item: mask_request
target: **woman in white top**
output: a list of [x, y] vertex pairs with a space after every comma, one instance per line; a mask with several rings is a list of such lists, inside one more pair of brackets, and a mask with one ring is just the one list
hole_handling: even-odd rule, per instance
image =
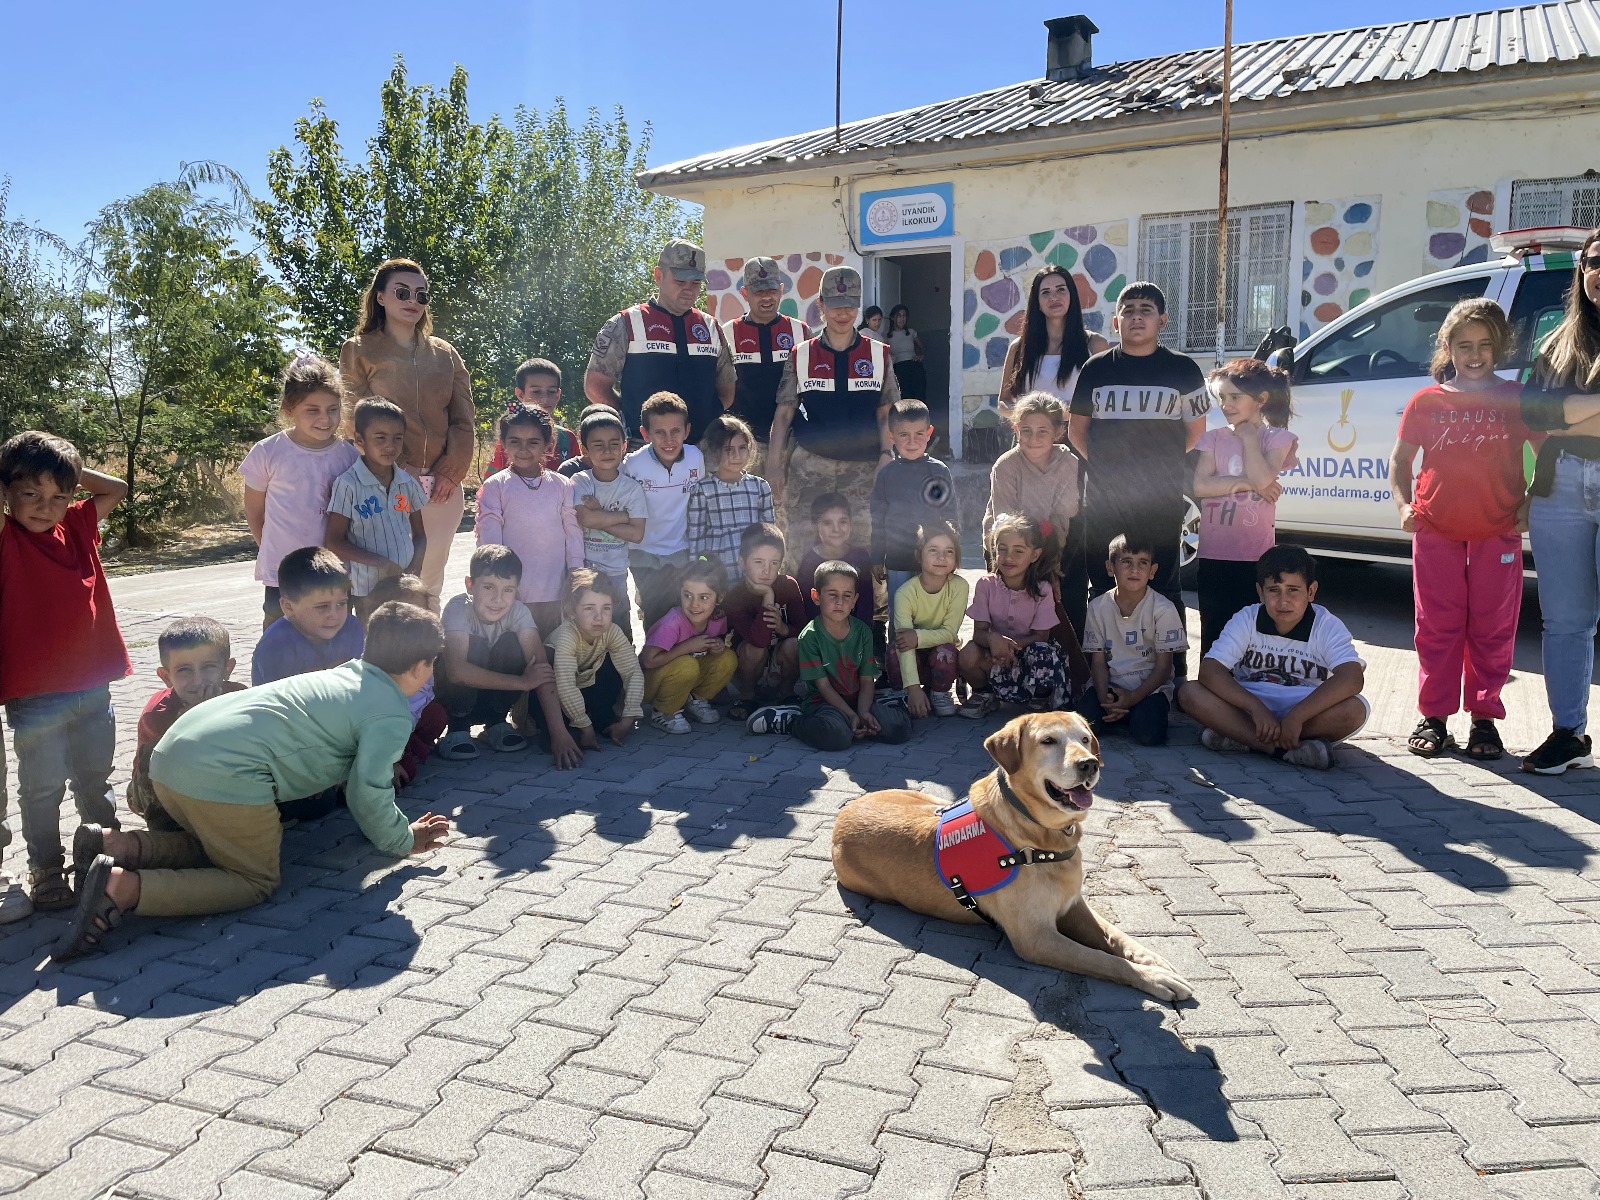
[[880, 342], [886, 342], [886, 336], [883, 327], [884, 318], [882, 309], [875, 304], [866, 308], [862, 314], [862, 319], [857, 330], [864, 336]]
[[1013, 400], [1030, 391], [1041, 390], [1056, 396], [1065, 405], [1070, 405], [1077, 376], [1084, 362], [1091, 356], [1111, 348], [1105, 337], [1086, 331], [1078, 291], [1068, 271], [1057, 264], [1039, 269], [1031, 284], [1022, 335], [1011, 342], [1004, 364], [998, 402], [999, 413], [1009, 421]]
[[926, 372], [923, 364], [924, 348], [916, 331], [909, 326], [909, 310], [905, 304], [897, 304], [890, 311], [888, 321], [888, 343], [902, 398], [926, 400]]

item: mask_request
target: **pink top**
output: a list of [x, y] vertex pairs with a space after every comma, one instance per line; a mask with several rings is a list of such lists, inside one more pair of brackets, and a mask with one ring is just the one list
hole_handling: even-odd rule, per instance
[[523, 573], [517, 596], [523, 603], [545, 603], [562, 599], [565, 571], [583, 566], [582, 533], [576, 521], [570, 480], [553, 472], [543, 471], [538, 477], [524, 478], [508, 468], [484, 481], [477, 495], [476, 540], [481, 545], [502, 544], [513, 550], [523, 562]]
[[[1201, 519], [1198, 556], [1213, 561], [1255, 561], [1275, 544], [1275, 503], [1264, 500], [1253, 491], [1245, 490], [1226, 497], [1200, 498]], [[1242, 442], [1228, 426], [1207, 430], [1197, 442], [1196, 449], [1213, 453], [1216, 474], [1221, 477], [1240, 477], [1244, 474]], [[1297, 436], [1286, 429], [1264, 424], [1259, 433], [1259, 445], [1263, 456], [1288, 446], [1283, 466], [1286, 470], [1296, 463]]]
[[1015, 640], [1030, 639], [1034, 631], [1051, 631], [1058, 623], [1052, 586], [1042, 581], [1039, 586], [1041, 594], [1037, 597], [1025, 590], [1011, 590], [996, 573], [979, 577], [975, 588], [974, 599], [966, 614], [976, 622], [987, 622], [993, 630]]
[[267, 586], [277, 586], [279, 563], [292, 551], [309, 546], [322, 546], [326, 535], [327, 505], [333, 480], [354, 464], [360, 454], [350, 442], [337, 439], [331, 446], [318, 450], [302, 448], [283, 430], [253, 445], [238, 469], [247, 488], [266, 494], [264, 520], [254, 577]]
[[696, 631], [689, 619], [680, 607], [674, 607], [650, 628], [645, 645], [670, 650], [682, 641], [695, 636], [721, 637], [726, 634], [728, 627], [727, 618], [719, 613], [712, 616], [703, 631]]

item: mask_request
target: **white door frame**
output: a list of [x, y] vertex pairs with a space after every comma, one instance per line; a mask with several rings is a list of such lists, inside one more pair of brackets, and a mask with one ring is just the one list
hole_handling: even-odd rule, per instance
[[[952, 459], [959, 460], [962, 455], [964, 435], [963, 406], [963, 366], [964, 323], [960, 307], [965, 287], [964, 238], [958, 234], [947, 238], [916, 239], [862, 247], [863, 262], [870, 265], [873, 259], [936, 252], [949, 252], [949, 291], [950, 321], [948, 393], [946, 399], [946, 415]], [[863, 272], [868, 284], [868, 293], [864, 298], [864, 305], [879, 304], [877, 271], [875, 266]]]

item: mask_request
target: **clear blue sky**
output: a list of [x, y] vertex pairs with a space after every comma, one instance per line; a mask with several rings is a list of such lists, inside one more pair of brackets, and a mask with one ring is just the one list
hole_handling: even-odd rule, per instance
[[[470, 0], [450, 6], [403, 0], [286, 0], [250, 5], [192, 0], [95, 3], [9, 4], [5, 118], [0, 121], [0, 176], [11, 177], [10, 217], [29, 219], [73, 240], [101, 205], [175, 173], [181, 161], [213, 159], [233, 167], [260, 190], [268, 151], [288, 141], [310, 98], [321, 97], [340, 124], [347, 153], [360, 154], [376, 118], [378, 87], [397, 52], [405, 55], [413, 82], [443, 83], [456, 62], [468, 68], [474, 117], [564, 98], [573, 110], [622, 104], [632, 122], [654, 124], [653, 163], [831, 124], [833, 117], [833, 0], [743, 3], [622, 0]], [[1221, 1], [1149, 0], [1138, 6], [1097, 4], [1095, 0], [932, 0], [868, 3], [846, 0], [844, 115], [849, 120], [1041, 76], [1046, 52], [1042, 19], [1085, 10], [1101, 27], [1094, 58], [1102, 63], [1220, 44]], [[1464, 0], [1352, 0], [1330, 9], [1236, 0], [1235, 38], [1242, 41], [1470, 11]]]

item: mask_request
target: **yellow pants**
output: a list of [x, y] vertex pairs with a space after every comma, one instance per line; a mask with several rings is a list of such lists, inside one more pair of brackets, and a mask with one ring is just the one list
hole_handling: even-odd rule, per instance
[[150, 916], [183, 916], [219, 913], [252, 906], [268, 898], [280, 883], [281, 826], [276, 805], [223, 803], [186, 796], [152, 780], [161, 808], [183, 828], [178, 832], [134, 831], [138, 844], [138, 867], [141, 889], [137, 912]]
[[690, 695], [709, 701], [719, 694], [733, 677], [737, 663], [736, 653], [730, 649], [698, 658], [686, 655], [672, 660], [662, 667], [646, 670], [644, 674], [644, 700], [658, 712], [670, 715], [680, 712]]

